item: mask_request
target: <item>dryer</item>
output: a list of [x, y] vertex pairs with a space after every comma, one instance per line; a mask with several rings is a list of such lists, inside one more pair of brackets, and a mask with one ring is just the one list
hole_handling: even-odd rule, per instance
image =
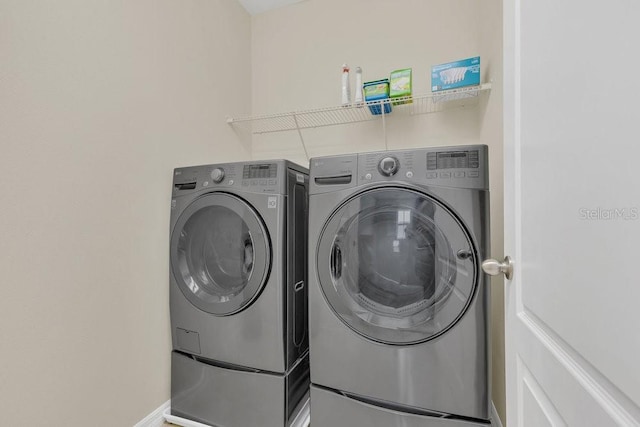
[[490, 420], [489, 280], [480, 267], [489, 250], [489, 207], [487, 146], [473, 145], [347, 155], [311, 159], [310, 210], [309, 222], [311, 394], [311, 416], [314, 427], [346, 425], [353, 427], [402, 427], [485, 425]]
[[174, 170], [171, 209], [170, 265], [170, 306], [173, 350], [172, 357], [172, 414], [215, 425], [248, 427], [257, 426], [286, 427], [308, 390], [307, 242], [308, 170], [287, 161], [271, 161], [231, 163], [180, 168]]

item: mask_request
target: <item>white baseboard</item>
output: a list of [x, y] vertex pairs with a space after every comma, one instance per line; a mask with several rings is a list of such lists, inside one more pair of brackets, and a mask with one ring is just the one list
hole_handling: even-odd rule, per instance
[[164, 417], [168, 422], [177, 426], [186, 427], [212, 427], [206, 424], [183, 418], [178, 416], [172, 415], [170, 409], [167, 409], [164, 414]]
[[[162, 427], [165, 421], [164, 414], [170, 407], [170, 399], [163, 404], [148, 415], [142, 420], [133, 426], [135, 427]], [[504, 427], [498, 414], [495, 406], [492, 401], [492, 427]]]
[[165, 411], [170, 408], [170, 400], [168, 400], [143, 419], [133, 426], [136, 427], [162, 427], [165, 420], [163, 415]]
[[492, 427], [503, 427], [503, 425], [500, 418], [495, 406], [493, 402], [492, 403], [492, 418], [491, 423]]

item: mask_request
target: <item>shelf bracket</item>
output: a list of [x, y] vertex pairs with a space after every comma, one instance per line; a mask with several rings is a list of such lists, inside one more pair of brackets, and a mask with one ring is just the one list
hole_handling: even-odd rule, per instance
[[309, 157], [305, 142], [298, 122], [297, 115], [293, 113], [293, 117], [296, 127], [296, 129], [300, 138], [301, 143], [303, 147], [306, 159], [308, 161], [310, 160]]
[[382, 115], [382, 119], [383, 135], [385, 147], [385, 151], [388, 151], [388, 144], [386, 126], [386, 116], [385, 112], [386, 104], [383, 102], [381, 102], [380, 105]]

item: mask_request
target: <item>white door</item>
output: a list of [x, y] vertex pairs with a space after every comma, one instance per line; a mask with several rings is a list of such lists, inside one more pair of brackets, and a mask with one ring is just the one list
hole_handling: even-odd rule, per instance
[[640, 0], [585, 1], [581, 0], [504, 0], [505, 72], [505, 251], [515, 259], [515, 278], [506, 284], [507, 426], [640, 426], [640, 15]]

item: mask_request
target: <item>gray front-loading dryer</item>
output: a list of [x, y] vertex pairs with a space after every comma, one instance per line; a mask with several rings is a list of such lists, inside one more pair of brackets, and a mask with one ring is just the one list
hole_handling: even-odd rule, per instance
[[172, 413], [199, 421], [228, 427], [285, 426], [294, 409], [308, 391], [307, 240], [308, 170], [288, 161], [278, 160], [208, 165], [175, 169], [172, 189], [170, 253], [170, 307], [173, 344], [172, 367]]
[[311, 416], [314, 427], [333, 427], [340, 418], [351, 427], [433, 426], [486, 424], [490, 419], [489, 296], [488, 279], [480, 268], [489, 248], [489, 207], [487, 146], [474, 145], [359, 154], [311, 159], [310, 178], [309, 270], [310, 290]]

